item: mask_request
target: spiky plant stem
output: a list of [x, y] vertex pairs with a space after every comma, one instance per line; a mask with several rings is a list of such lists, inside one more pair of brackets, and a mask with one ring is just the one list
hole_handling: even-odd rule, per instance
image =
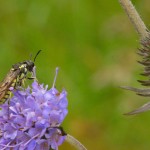
[[[140, 74], [148, 77], [148, 80], [143, 81], [139, 80], [138, 80], [141, 84], [142, 85], [146, 86], [150, 86], [150, 32], [145, 25], [143, 21], [138, 13], [130, 0], [119, 0], [120, 3], [124, 9], [128, 16], [134, 27], [138, 33], [139, 35], [141, 48], [140, 46], [138, 53], [142, 58], [142, 60], [138, 62], [144, 66], [144, 72]], [[143, 96], [150, 97], [150, 89], [141, 89], [130, 87], [125, 87], [125, 86], [122, 88], [127, 89], [133, 91], [137, 94], [141, 96]], [[135, 110], [128, 113], [127, 114], [127, 115], [131, 115], [140, 113], [145, 111], [150, 110], [150, 102], [148, 102], [141, 107]]]
[[[144, 72], [140, 74], [144, 76], [150, 77], [150, 32], [147, 28], [140, 16], [139, 13], [138, 13], [130, 0], [119, 0], [120, 3], [124, 9], [133, 25], [138, 33], [139, 34], [141, 47], [139, 49], [138, 53], [141, 57], [142, 55], [142, 60], [138, 62], [144, 66]], [[144, 81], [138, 80], [142, 85], [146, 86], [150, 86], [150, 80]]]

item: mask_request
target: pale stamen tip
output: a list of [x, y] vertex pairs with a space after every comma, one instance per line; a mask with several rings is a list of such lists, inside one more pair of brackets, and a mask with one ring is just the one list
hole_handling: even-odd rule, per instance
[[56, 67], [54, 80], [53, 82], [53, 86], [52, 86], [54, 89], [56, 81], [59, 69], [59, 67]]

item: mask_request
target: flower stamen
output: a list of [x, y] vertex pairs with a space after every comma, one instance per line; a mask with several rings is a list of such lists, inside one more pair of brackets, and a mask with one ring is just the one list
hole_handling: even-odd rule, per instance
[[56, 87], [55, 86], [57, 75], [58, 75], [59, 67], [56, 67], [55, 74], [55, 75], [52, 88]]

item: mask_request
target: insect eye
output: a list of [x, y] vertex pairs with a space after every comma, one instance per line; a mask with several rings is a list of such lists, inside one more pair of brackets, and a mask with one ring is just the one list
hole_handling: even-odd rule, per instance
[[27, 67], [30, 72], [33, 70], [34, 64], [33, 62], [29, 62], [27, 66]]

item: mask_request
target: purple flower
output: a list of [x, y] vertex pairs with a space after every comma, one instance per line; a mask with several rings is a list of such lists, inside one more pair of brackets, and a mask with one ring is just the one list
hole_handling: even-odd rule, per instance
[[60, 126], [66, 116], [68, 112], [67, 108], [68, 102], [66, 97], [67, 95], [66, 91], [59, 92], [54, 86], [49, 90], [45, 87], [36, 81], [34, 81], [31, 88], [16, 90], [13, 92], [14, 96], [10, 99], [10, 103], [9, 105], [6, 103], [0, 106], [1, 110], [0, 111], [0, 150], [39, 150], [44, 149], [42, 150], [47, 150], [51, 149], [58, 150], [58, 146], [62, 144], [65, 139], [66, 135]]

